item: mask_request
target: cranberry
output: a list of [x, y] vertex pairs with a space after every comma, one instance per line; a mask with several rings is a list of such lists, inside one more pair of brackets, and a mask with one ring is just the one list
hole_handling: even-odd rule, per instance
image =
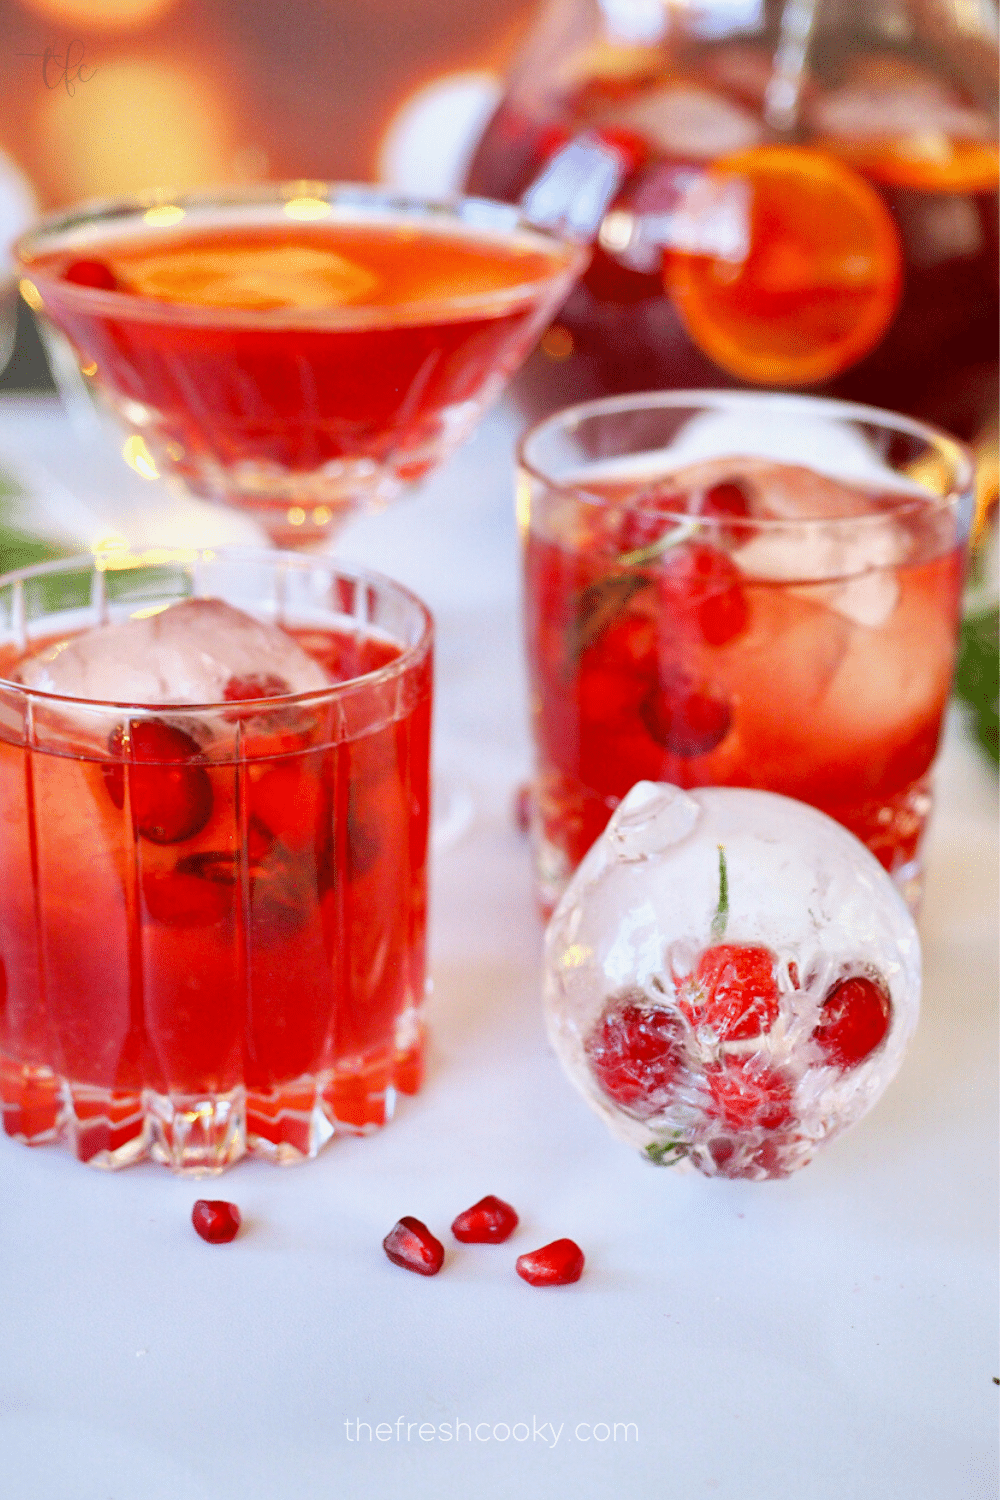
[[173, 927], [208, 926], [224, 920], [233, 910], [232, 887], [187, 871], [178, 869], [166, 874], [145, 870], [142, 879], [142, 893], [146, 913], [151, 920]]
[[739, 524], [751, 515], [750, 500], [744, 488], [736, 481], [724, 481], [710, 488], [703, 496], [699, 510], [699, 515], [730, 523], [720, 526], [719, 535], [736, 544], [747, 537], [751, 527]]
[[192, 1212], [192, 1223], [199, 1236], [211, 1244], [228, 1243], [236, 1237], [241, 1225], [241, 1216], [237, 1205], [223, 1200], [196, 1200]]
[[790, 1122], [792, 1115], [791, 1103], [792, 1079], [782, 1070], [764, 1065], [755, 1056], [730, 1058], [705, 1066], [704, 1074], [710, 1097], [707, 1113], [731, 1131], [740, 1132], [756, 1129], [775, 1130]]
[[638, 1003], [627, 1001], [608, 1010], [586, 1039], [585, 1052], [592, 1071], [604, 1092], [618, 1104], [639, 1114], [652, 1115], [662, 1107], [683, 1062], [682, 1024], [676, 1015], [652, 1005], [640, 994]]
[[437, 1275], [444, 1261], [444, 1247], [421, 1221], [411, 1216], [403, 1216], [382, 1242], [387, 1257], [396, 1265], [424, 1276]]
[[884, 1040], [890, 1025], [892, 1007], [887, 988], [880, 976], [855, 976], [835, 983], [824, 999], [820, 1019], [813, 1033], [813, 1039], [821, 1048], [827, 1061], [843, 1070], [855, 1067], [867, 1058]]
[[289, 694], [290, 686], [286, 680], [276, 674], [268, 673], [229, 677], [223, 692], [223, 698], [228, 702], [241, 702], [280, 697]]
[[713, 547], [692, 542], [665, 553], [659, 577], [660, 607], [668, 623], [677, 615], [694, 620], [701, 636], [709, 645], [718, 646], [725, 644], [740, 634], [747, 624], [749, 610], [741, 584], [741, 572], [725, 553]]
[[663, 680], [647, 696], [640, 706], [640, 716], [651, 738], [666, 750], [685, 760], [709, 753], [725, 738], [731, 727], [732, 713], [728, 700], [700, 688], [688, 674], [678, 669], [664, 675]]
[[63, 279], [75, 284], [96, 289], [109, 290], [119, 290], [119, 283], [113, 272], [104, 262], [93, 259], [80, 259], [71, 263], [63, 273]]
[[579, 1280], [584, 1268], [584, 1254], [572, 1239], [563, 1238], [518, 1257], [516, 1263], [517, 1274], [532, 1286], [550, 1286], [571, 1284]]
[[703, 952], [692, 977], [686, 982], [681, 1007], [694, 1025], [705, 1024], [711, 1027], [720, 1041], [728, 1042], [749, 1039], [768, 1031], [777, 1018], [779, 1003], [774, 954], [765, 947], [734, 944], [718, 944]]
[[512, 1233], [519, 1223], [517, 1212], [508, 1204], [493, 1195], [488, 1195], [457, 1216], [452, 1225], [452, 1232], [458, 1240], [468, 1243], [503, 1243]]
[[115, 760], [102, 768], [107, 791], [116, 808], [124, 807], [125, 777], [123, 758], [128, 758], [131, 811], [137, 831], [143, 837], [156, 844], [172, 844], [194, 836], [207, 824], [212, 811], [214, 792], [205, 766], [189, 763], [201, 754], [199, 745], [183, 731], [159, 719], [134, 720], [115, 729], [109, 738], [109, 749]]

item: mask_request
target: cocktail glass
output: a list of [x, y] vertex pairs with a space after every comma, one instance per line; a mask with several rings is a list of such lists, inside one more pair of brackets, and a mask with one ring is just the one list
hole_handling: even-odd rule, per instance
[[[94, 1166], [119, 1167], [147, 1156], [181, 1170], [216, 1172], [249, 1152], [287, 1163], [313, 1156], [335, 1132], [366, 1133], [390, 1118], [397, 1092], [415, 1092], [421, 1072], [432, 635], [429, 614], [415, 596], [381, 576], [342, 570], [323, 558], [235, 549], [106, 555], [38, 566], [0, 579], [0, 1090], [5, 1131], [26, 1144], [61, 1141]], [[27, 687], [15, 680], [24, 658], [100, 624], [148, 619], [177, 602], [203, 598], [225, 602], [287, 632], [331, 674], [330, 687], [290, 696], [273, 677], [229, 682], [219, 702], [157, 704], [91, 701]]]
[[178, 479], [194, 494], [250, 511], [280, 546], [320, 546], [357, 510], [380, 507], [443, 460], [468, 433], [534, 344], [586, 262], [587, 254], [558, 235], [534, 228], [516, 209], [479, 199], [433, 202], [372, 187], [298, 181], [169, 197], [158, 195], [80, 208], [49, 219], [19, 241], [23, 295], [68, 341], [83, 379], [128, 431], [131, 460]]
[[639, 780], [757, 787], [805, 800], [836, 818], [868, 844], [915, 908], [922, 885], [921, 841], [931, 804], [931, 771], [953, 672], [966, 544], [973, 510], [973, 464], [962, 444], [912, 419], [846, 403], [754, 393], [660, 392], [588, 403], [559, 413], [533, 429], [521, 443], [518, 502], [525, 561], [526, 627], [536, 753], [533, 818], [538, 888], [543, 907], [549, 908], [623, 796]]

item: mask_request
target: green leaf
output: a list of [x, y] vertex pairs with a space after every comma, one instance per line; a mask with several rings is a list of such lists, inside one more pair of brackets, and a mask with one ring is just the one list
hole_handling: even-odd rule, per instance
[[54, 544], [0, 523], [0, 573], [4, 574], [25, 567], [62, 556], [67, 555], [65, 551]]
[[968, 617], [963, 622], [955, 681], [955, 694], [970, 707], [975, 737], [995, 764], [1000, 763], [1000, 619], [1000, 611], [996, 607]]
[[719, 898], [717, 907], [711, 923], [711, 934], [714, 941], [719, 941], [725, 933], [729, 911], [728, 871], [724, 847], [720, 843], [718, 847], [719, 863]]
[[666, 1141], [651, 1143], [645, 1147], [644, 1154], [649, 1161], [658, 1166], [671, 1166], [677, 1164], [686, 1154], [686, 1146], [681, 1136], [678, 1135]]
[[568, 628], [567, 651], [568, 659], [574, 669], [581, 655], [605, 629], [618, 618], [633, 595], [652, 584], [655, 574], [644, 570], [659, 563], [664, 554], [696, 535], [699, 528], [697, 519], [693, 518], [676, 526], [652, 543], [619, 556], [611, 570], [603, 577], [581, 590], [575, 601], [573, 617]]

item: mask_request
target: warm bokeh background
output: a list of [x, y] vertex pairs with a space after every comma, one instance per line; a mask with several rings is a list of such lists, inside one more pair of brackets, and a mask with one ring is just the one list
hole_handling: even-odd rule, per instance
[[460, 109], [471, 110], [491, 75], [502, 74], [532, 14], [533, 0], [491, 0], [489, 7], [456, 0], [216, 0], [0, 0], [0, 147], [25, 171], [43, 207], [155, 186], [185, 187], [266, 177], [321, 177], [371, 179], [387, 174], [379, 151], [391, 119], [428, 84], [447, 75], [455, 85]]

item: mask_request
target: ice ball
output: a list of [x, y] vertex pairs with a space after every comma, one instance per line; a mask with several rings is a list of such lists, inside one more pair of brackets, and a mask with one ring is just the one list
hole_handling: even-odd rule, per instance
[[17, 678], [27, 686], [47, 693], [96, 701], [135, 704], [205, 704], [239, 699], [314, 692], [329, 686], [328, 674], [286, 631], [251, 616], [218, 598], [189, 598], [152, 613], [100, 626], [46, 647], [20, 664]]
[[921, 973], [919, 938], [906, 906], [886, 872], [855, 836], [821, 812], [781, 795], [733, 787], [693, 790], [641, 781], [631, 790], [579, 867], [554, 913], [546, 933], [545, 1004], [549, 1036], [570, 1079], [616, 1136], [661, 1165], [690, 1165], [710, 1176], [757, 1179], [786, 1177], [873, 1106], [898, 1070], [918, 1016]]

